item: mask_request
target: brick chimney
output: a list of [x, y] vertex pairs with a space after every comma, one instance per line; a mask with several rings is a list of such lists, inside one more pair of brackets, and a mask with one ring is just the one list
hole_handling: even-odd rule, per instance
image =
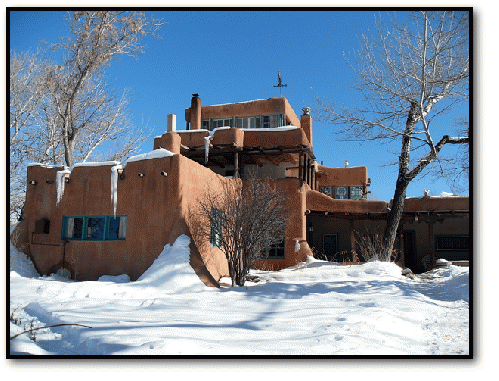
[[201, 99], [200, 99], [198, 94], [193, 94], [192, 101], [191, 99], [190, 118], [190, 129], [193, 130], [197, 130], [201, 128]]
[[301, 110], [303, 110], [303, 115], [301, 115], [300, 123], [303, 130], [311, 146], [313, 145], [313, 140], [312, 142], [313, 137], [312, 126], [312, 118], [310, 114], [310, 107], [305, 107]]

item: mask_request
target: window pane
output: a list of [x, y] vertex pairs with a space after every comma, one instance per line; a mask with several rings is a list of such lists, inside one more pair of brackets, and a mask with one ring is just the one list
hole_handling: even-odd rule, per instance
[[347, 187], [336, 187], [335, 192], [335, 198], [338, 199], [347, 199], [348, 197], [348, 192]]
[[222, 231], [223, 228], [222, 223], [222, 211], [218, 209], [214, 208], [213, 207], [212, 212], [210, 219], [211, 219], [210, 243], [213, 246], [220, 247], [221, 243]]
[[332, 191], [332, 187], [320, 187], [320, 191], [324, 194], [331, 197], [333, 196]]
[[105, 226], [105, 218], [103, 217], [97, 217], [95, 218], [88, 218], [87, 233], [87, 239], [103, 240], [104, 238]]
[[70, 217], [71, 218], [67, 218], [67, 231], [66, 238], [76, 239], [80, 239], [82, 238], [83, 226], [83, 219], [82, 217], [78, 217], [74, 218]]
[[126, 238], [126, 216], [110, 216], [109, 219], [109, 226], [108, 239], [111, 240], [115, 240], [122, 239]]
[[354, 186], [350, 187], [350, 198], [356, 200], [361, 199], [362, 197], [362, 187], [360, 186]]

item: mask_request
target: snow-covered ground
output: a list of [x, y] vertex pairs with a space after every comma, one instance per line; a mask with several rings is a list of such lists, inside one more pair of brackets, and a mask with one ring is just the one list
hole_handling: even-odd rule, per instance
[[10, 354], [61, 355], [464, 355], [469, 353], [469, 271], [467, 267], [450, 266], [427, 273], [425, 278], [410, 279], [401, 275], [401, 269], [393, 264], [376, 262], [355, 266], [344, 266], [321, 261], [311, 258], [295, 267], [279, 271], [252, 271], [253, 280], [242, 287], [207, 288], [201, 283], [188, 264], [189, 238], [181, 236], [173, 246], [167, 246], [149, 270], [133, 283], [126, 275], [115, 277], [105, 276], [98, 281], [76, 282], [54, 275], [44, 278], [37, 274], [31, 262], [11, 245], [10, 311], [18, 324], [10, 323], [10, 335], [14, 336], [30, 325], [35, 327], [59, 324], [80, 324], [91, 328], [69, 325], [34, 331], [33, 335], [23, 334], [10, 341]]

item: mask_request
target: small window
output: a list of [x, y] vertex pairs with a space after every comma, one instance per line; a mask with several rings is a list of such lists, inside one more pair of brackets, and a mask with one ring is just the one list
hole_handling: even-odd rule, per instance
[[211, 212], [210, 220], [211, 224], [210, 233], [210, 245], [220, 248], [221, 244], [223, 224], [222, 219], [222, 210], [213, 208]]
[[108, 239], [111, 240], [125, 239], [126, 235], [126, 223], [127, 217], [125, 216], [113, 216], [109, 217], [109, 222]]
[[83, 234], [83, 217], [67, 217], [66, 230], [66, 237], [64, 238], [73, 239], [81, 239]]
[[39, 220], [36, 220], [35, 225], [35, 229], [34, 233], [37, 234], [49, 234], [50, 232], [50, 220], [46, 219], [47, 218], [43, 218]]
[[105, 236], [105, 232], [106, 218], [104, 217], [92, 217], [87, 219], [87, 236], [86, 238], [90, 240], [103, 240]]
[[285, 222], [283, 219], [281, 222], [281, 227], [280, 231], [282, 232], [281, 239], [280, 241], [272, 245], [265, 250], [265, 257], [269, 259], [284, 259], [285, 257]]
[[447, 235], [445, 236], [435, 236], [435, 245], [436, 251], [469, 251], [469, 235]]
[[321, 188], [320, 186], [320, 191], [324, 194], [328, 196], [333, 197], [333, 188], [329, 186], [322, 186]]
[[350, 189], [350, 199], [358, 200], [363, 198], [363, 187], [361, 186], [351, 186]]
[[212, 122], [212, 130], [216, 128], [227, 127], [231, 127], [232, 122], [232, 118], [224, 118], [222, 119], [213, 119]]
[[339, 186], [335, 188], [335, 198], [338, 199], [348, 199], [348, 187], [343, 186]]

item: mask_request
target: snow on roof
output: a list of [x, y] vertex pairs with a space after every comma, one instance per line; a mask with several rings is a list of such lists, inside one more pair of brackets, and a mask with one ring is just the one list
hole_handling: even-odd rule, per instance
[[193, 130], [178, 130], [174, 132], [180, 133], [195, 132], [210, 132], [206, 129], [197, 129]]
[[267, 132], [272, 131], [279, 132], [297, 129], [298, 127], [289, 125], [291, 126], [276, 127], [274, 128], [252, 128], [242, 129], [240, 130], [247, 131], [258, 131]]
[[60, 164], [58, 165], [52, 165], [40, 163], [34, 162], [35, 163], [30, 163], [27, 165], [28, 167], [33, 166], [39, 166], [47, 168], [59, 168], [64, 166]]
[[[152, 159], [166, 157], [175, 155], [172, 152], [162, 148], [160, 148], [151, 151], [147, 153], [142, 154], [130, 157], [126, 160], [126, 163], [130, 162], [134, 162], [136, 161]], [[116, 164], [120, 164], [117, 161]]]
[[203, 106], [203, 107], [218, 106], [224, 106], [228, 105], [237, 104], [249, 103], [257, 101], [263, 101], [267, 99], [255, 99], [257, 100], [252, 100], [240, 102], [231, 103], [219, 104], [211, 105], [207, 106]]
[[78, 163], [74, 164], [73, 168], [77, 167], [96, 166], [106, 166], [111, 165], [113, 166], [119, 164], [119, 161], [107, 161], [103, 162], [86, 162]]

